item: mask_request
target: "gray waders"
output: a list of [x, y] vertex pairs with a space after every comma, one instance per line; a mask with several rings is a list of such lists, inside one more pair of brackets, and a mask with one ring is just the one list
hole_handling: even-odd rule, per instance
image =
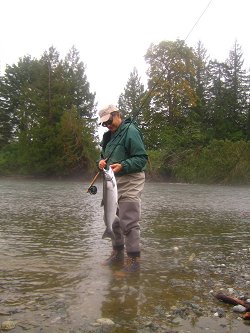
[[118, 192], [118, 210], [117, 214], [119, 218], [116, 218], [113, 224], [113, 231], [115, 235], [115, 240], [112, 241], [113, 249], [118, 251], [123, 249], [125, 244], [126, 251], [129, 257], [140, 257], [140, 227], [139, 223], [141, 216], [141, 193], [144, 187], [145, 180], [145, 176], [144, 172], [140, 172], [122, 176], [116, 178], [117, 182]]

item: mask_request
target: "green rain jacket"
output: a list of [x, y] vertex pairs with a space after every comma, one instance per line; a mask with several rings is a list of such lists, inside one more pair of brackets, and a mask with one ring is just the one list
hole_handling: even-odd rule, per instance
[[142, 136], [137, 126], [129, 118], [123, 121], [115, 133], [113, 134], [109, 131], [104, 133], [102, 141], [100, 145], [102, 148], [101, 159], [105, 159], [108, 158], [107, 164], [108, 166], [115, 163], [120, 163], [123, 167], [121, 171], [115, 175], [117, 176], [121, 176], [125, 174], [140, 172], [145, 170], [148, 158], [143, 141]]

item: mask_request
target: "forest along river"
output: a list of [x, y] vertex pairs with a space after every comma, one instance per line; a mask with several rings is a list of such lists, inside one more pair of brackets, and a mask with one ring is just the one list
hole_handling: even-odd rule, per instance
[[16, 322], [16, 327], [10, 332], [105, 332], [93, 323], [99, 318], [109, 318], [116, 324], [105, 331], [122, 333], [149, 332], [225, 332], [250, 333], [249, 321], [241, 320], [240, 314], [233, 313], [231, 305], [224, 304], [215, 299], [212, 293], [222, 289], [226, 293], [234, 291], [240, 295], [249, 295], [250, 287], [249, 263], [250, 259], [250, 187], [238, 186], [233, 187], [160, 183], [147, 183], [143, 194], [141, 231], [142, 241], [142, 256], [141, 273], [135, 277], [123, 278], [116, 278], [112, 269], [101, 265], [102, 261], [110, 254], [110, 241], [100, 239], [104, 230], [103, 212], [100, 206], [102, 194], [102, 184], [97, 182], [98, 192], [96, 196], [85, 193], [89, 184], [76, 181], [47, 181], [0, 179], [0, 323], [9, 320]]

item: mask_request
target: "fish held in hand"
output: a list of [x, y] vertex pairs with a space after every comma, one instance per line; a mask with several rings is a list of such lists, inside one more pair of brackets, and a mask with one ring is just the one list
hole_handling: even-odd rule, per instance
[[104, 221], [106, 226], [106, 230], [105, 230], [103, 235], [102, 238], [110, 238], [114, 240], [115, 238], [114, 231], [113, 233], [112, 226], [114, 220], [118, 218], [116, 214], [118, 206], [118, 197], [117, 186], [115, 176], [113, 171], [111, 167], [107, 170], [103, 168], [103, 197], [102, 204], [104, 208]]

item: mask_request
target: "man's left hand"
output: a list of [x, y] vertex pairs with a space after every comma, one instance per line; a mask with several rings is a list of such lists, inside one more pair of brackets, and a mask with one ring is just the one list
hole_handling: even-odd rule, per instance
[[121, 171], [122, 169], [122, 165], [118, 163], [117, 163], [110, 165], [110, 166], [115, 174], [116, 173], [117, 173]]

